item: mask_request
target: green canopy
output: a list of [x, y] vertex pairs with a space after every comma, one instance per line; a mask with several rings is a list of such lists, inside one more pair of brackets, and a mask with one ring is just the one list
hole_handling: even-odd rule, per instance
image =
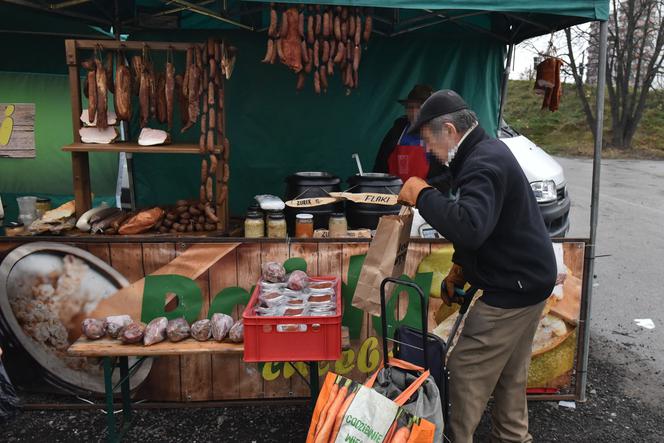
[[[332, 6], [344, 6], [372, 8], [371, 13], [377, 19], [374, 26], [384, 35], [392, 36], [446, 23], [457, 31], [460, 29], [475, 33], [485, 31], [502, 41], [508, 43], [517, 43], [531, 37], [549, 33], [580, 23], [597, 20], [607, 20], [609, 15], [609, 0], [371, 0], [326, 0], [324, 4]], [[317, 5], [321, 3], [315, 0], [280, 2], [283, 3]], [[258, 28], [266, 26], [267, 17], [265, 14]], [[265, 3], [259, 0], [245, 0], [245, 2]], [[191, 23], [187, 23], [184, 27], [190, 27]], [[252, 22], [248, 20], [243, 23]]]
[[[549, 33], [583, 22], [609, 19], [609, 0], [325, 0], [324, 5], [369, 8], [375, 19], [375, 30], [382, 35], [392, 36], [442, 24], [446, 24], [455, 31], [486, 32], [504, 43], [517, 43], [530, 37]], [[178, 30], [245, 29], [262, 32], [267, 27], [269, 2], [254, 0], [235, 0], [194, 2], [187, 0], [129, 0], [115, 3], [116, 11], [111, 6], [103, 7], [100, 2], [85, 0], [47, 5], [35, 0], [8, 0], [22, 6], [13, 13], [0, 15], [0, 24], [3, 31], [18, 29], [23, 31], [46, 32], [50, 29], [66, 27], [70, 34], [88, 34], [84, 28], [94, 25], [108, 32], [114, 29], [124, 33], [163, 29]], [[286, 3], [312, 5], [320, 3], [315, 0], [300, 0]], [[43, 19], [34, 20], [33, 11], [39, 11]]]
[[[416, 82], [459, 91], [478, 114], [482, 125], [492, 133], [496, 128], [506, 44], [581, 22], [608, 18], [608, 0], [547, 0], [539, 1], [509, 0], [385, 1], [369, 0], [344, 2], [328, 0], [328, 4], [372, 7], [376, 33], [364, 50], [360, 72], [360, 87], [347, 95], [335, 76], [327, 93], [315, 96], [310, 81], [303, 92], [295, 92], [295, 77], [285, 66], [260, 64], [265, 48], [269, 3], [228, 0], [225, 11], [214, 1], [195, 11], [183, 7], [184, 1], [141, 0], [117, 2], [123, 7], [118, 12], [120, 31], [133, 40], [180, 41], [203, 41], [210, 36], [226, 39], [239, 49], [238, 63], [226, 89], [227, 135], [231, 142], [231, 210], [241, 214], [256, 193], [283, 193], [285, 176], [300, 170], [326, 170], [345, 179], [356, 172], [351, 153], [359, 153], [366, 169], [370, 169], [383, 136], [404, 110], [395, 100], [404, 97]], [[0, 18], [5, 54], [0, 70], [0, 101], [36, 103], [37, 109], [36, 131], [37, 159], [28, 160], [0, 159], [0, 191], [22, 193], [67, 193], [71, 188], [70, 156], [59, 149], [71, 141], [71, 118], [63, 36], [94, 38], [112, 30], [108, 11], [102, 12], [97, 2], [78, 3], [55, 14], [36, 1], [26, 0], [30, 7], [0, 4]], [[138, 205], [166, 203], [198, 194], [198, 156], [135, 154], [134, 161]], [[98, 195], [107, 195], [115, 189], [116, 155], [93, 154], [93, 191]], [[197, 142], [198, 127], [181, 136], [178, 126], [173, 132], [175, 142]], [[131, 124], [132, 137], [138, 133], [137, 121]]]
[[[386, 8], [449, 10], [478, 11], [506, 12], [540, 14], [552, 14], [556, 15], [582, 17], [593, 20], [608, 20], [609, 6], [608, 0], [326, 0], [324, 3], [329, 5]], [[295, 2], [284, 2], [286, 3], [309, 4], [321, 4], [316, 0], [300, 0]], [[258, 2], [261, 0], [244, 0]]]

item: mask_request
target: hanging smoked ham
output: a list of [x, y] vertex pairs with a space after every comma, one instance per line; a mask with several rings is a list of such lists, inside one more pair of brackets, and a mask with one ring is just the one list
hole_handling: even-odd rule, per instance
[[94, 122], [96, 116], [97, 102], [96, 69], [96, 65], [95, 61], [91, 59], [82, 63], [82, 66], [88, 71], [86, 77], [84, 88], [85, 95], [88, 99], [88, 119], [90, 122]]
[[166, 123], [167, 119], [166, 90], [165, 92], [165, 73], [161, 73], [157, 76], [156, 85], [156, 107], [157, 121], [162, 124]]
[[167, 125], [169, 132], [172, 128], [173, 121], [174, 103], [175, 79], [175, 70], [174, 66], [172, 62], [168, 61], [166, 64], [165, 89], [165, 95], [167, 118]]
[[147, 69], [144, 65], [141, 73], [139, 85], [139, 94], [140, 116], [140, 127], [143, 128], [147, 126], [150, 115], [150, 77]]
[[96, 124], [97, 128], [102, 130], [108, 128], [107, 109], [107, 74], [104, 65], [98, 57], [95, 61], [96, 65], [96, 79], [97, 95]]
[[284, 26], [287, 30], [286, 37], [281, 39], [282, 51], [283, 52], [282, 63], [289, 67], [293, 72], [297, 73], [302, 70], [302, 38], [299, 31], [299, 14], [296, 7], [291, 7], [283, 14]]
[[115, 111], [118, 119], [129, 122], [131, 118], [131, 101], [132, 81], [130, 72], [124, 61], [124, 57], [118, 57], [118, 61], [116, 69], [115, 82], [115, 92], [114, 97]]

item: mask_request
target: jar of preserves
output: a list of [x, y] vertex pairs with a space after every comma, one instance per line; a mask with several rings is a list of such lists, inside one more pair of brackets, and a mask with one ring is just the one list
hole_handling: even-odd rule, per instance
[[308, 213], [301, 213], [296, 215], [295, 232], [295, 236], [298, 238], [312, 238], [314, 230], [313, 215]]
[[329, 237], [334, 238], [343, 238], [348, 236], [348, 227], [346, 218], [344, 213], [334, 213], [330, 216], [329, 223]]
[[265, 225], [263, 215], [257, 212], [249, 212], [246, 217], [244, 225], [245, 237], [248, 238], [261, 238], [265, 236]]
[[41, 218], [45, 212], [46, 212], [52, 209], [51, 199], [49, 198], [37, 197], [35, 206], [37, 214], [37, 218]]
[[276, 212], [272, 213], [268, 216], [267, 235], [268, 238], [287, 238], [287, 227], [285, 218], [283, 212]]
[[264, 212], [263, 211], [258, 203], [252, 203], [247, 209], [247, 213], [255, 212], [261, 214], [259, 215], [263, 215]]
[[4, 227], [5, 235], [9, 237], [23, 235], [26, 231], [24, 224], [21, 222], [8, 222]]

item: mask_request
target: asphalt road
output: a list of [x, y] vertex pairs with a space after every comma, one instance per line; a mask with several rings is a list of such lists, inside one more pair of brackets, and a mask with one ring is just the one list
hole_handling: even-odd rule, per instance
[[[629, 358], [616, 351], [604, 357], [611, 362], [622, 365], [635, 374], [631, 387], [636, 395], [654, 401], [664, 399], [662, 384], [654, 385], [653, 377], [637, 376], [644, 371], [661, 378], [664, 365], [664, 161], [603, 160], [601, 167], [598, 232], [595, 271], [596, 279], [591, 312], [592, 332], [633, 351]], [[592, 160], [557, 158], [564, 168], [572, 201], [570, 237], [589, 237], [590, 203], [592, 176]], [[652, 319], [655, 329], [647, 329], [636, 324], [635, 319]], [[609, 352], [595, 347], [595, 352]]]

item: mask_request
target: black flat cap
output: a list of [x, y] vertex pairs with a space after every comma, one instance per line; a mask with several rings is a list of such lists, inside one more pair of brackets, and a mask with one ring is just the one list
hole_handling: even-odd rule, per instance
[[417, 119], [407, 133], [412, 134], [418, 132], [424, 124], [437, 117], [455, 112], [460, 110], [469, 108], [461, 96], [453, 90], [445, 89], [433, 93], [422, 105]]

